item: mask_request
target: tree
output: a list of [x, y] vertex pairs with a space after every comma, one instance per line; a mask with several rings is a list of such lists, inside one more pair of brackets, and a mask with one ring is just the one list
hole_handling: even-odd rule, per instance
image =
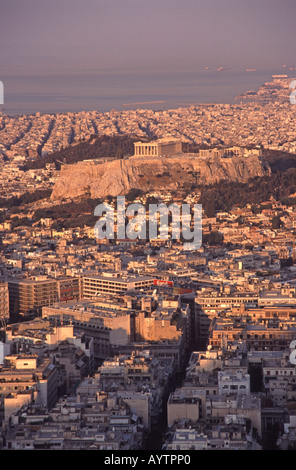
[[139, 197], [143, 195], [143, 191], [141, 189], [135, 188], [131, 188], [129, 191], [125, 196], [127, 201], [133, 201]]
[[271, 223], [273, 229], [278, 229], [283, 226], [283, 222], [281, 220], [280, 216], [277, 215], [272, 218]]
[[210, 233], [203, 235], [203, 242], [212, 245], [219, 245], [223, 244], [224, 237], [223, 234], [217, 231], [211, 231]]

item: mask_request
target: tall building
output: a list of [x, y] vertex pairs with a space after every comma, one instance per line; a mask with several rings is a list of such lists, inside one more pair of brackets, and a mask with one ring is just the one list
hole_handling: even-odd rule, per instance
[[10, 315], [12, 316], [17, 314], [26, 315], [41, 315], [43, 306], [50, 305], [58, 300], [58, 288], [56, 280], [52, 279], [14, 279], [8, 281]]
[[59, 302], [63, 302], [71, 300], [79, 300], [80, 298], [80, 278], [78, 277], [67, 277], [63, 278], [57, 279], [58, 292]]
[[9, 319], [9, 300], [8, 283], [6, 282], [0, 281], [0, 319], [2, 322]]

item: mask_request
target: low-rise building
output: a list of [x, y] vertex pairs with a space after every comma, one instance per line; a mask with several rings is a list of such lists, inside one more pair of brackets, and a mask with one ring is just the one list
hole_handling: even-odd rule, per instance
[[255, 436], [253, 435], [251, 427], [248, 420], [242, 416], [242, 417], [226, 415], [223, 424], [209, 426], [208, 424], [204, 423], [186, 426], [189, 421], [184, 419], [183, 427], [177, 424], [174, 431], [172, 430], [163, 447], [164, 450], [175, 451], [206, 450], [263, 450]]
[[220, 395], [229, 395], [233, 394], [244, 395], [250, 395], [250, 374], [244, 374], [241, 372], [236, 373], [232, 373], [227, 371], [218, 371], [218, 390]]
[[4, 365], [0, 369], [0, 396], [6, 399], [4, 413], [6, 421], [10, 415], [14, 413], [17, 407], [34, 399], [36, 403], [44, 405], [50, 409], [56, 403], [58, 386], [58, 371], [56, 366], [52, 363], [51, 359], [47, 358], [40, 360], [37, 355], [20, 355], [18, 354], [6, 356]]

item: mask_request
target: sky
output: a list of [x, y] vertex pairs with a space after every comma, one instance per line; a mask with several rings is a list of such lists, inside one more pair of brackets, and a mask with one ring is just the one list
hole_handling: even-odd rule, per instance
[[[100, 76], [112, 80], [112, 74], [142, 75], [175, 73], [184, 74], [210, 67], [216, 68], [222, 66], [238, 70], [252, 67], [262, 70], [275, 70], [284, 65], [296, 65], [295, 49], [296, 29], [295, 24], [296, 0], [8, 0], [0, 0], [0, 78], [7, 87], [9, 96], [20, 91], [20, 82], [28, 77], [34, 77], [36, 86], [36, 77], [80, 76], [83, 85], [83, 77]], [[79, 80], [72, 83], [72, 94], [80, 91]]]

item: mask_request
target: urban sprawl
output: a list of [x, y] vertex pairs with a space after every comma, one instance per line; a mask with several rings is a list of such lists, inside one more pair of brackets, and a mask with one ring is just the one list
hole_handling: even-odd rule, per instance
[[[128, 239], [100, 240], [96, 238], [94, 225], [64, 227], [51, 217], [35, 217], [36, 211], [50, 208], [56, 203], [47, 196], [20, 205], [4, 202], [41, 191], [52, 191], [61, 171], [53, 163], [40, 168], [23, 170], [25, 162], [37, 160], [96, 135], [129, 135], [156, 140], [169, 139], [210, 149], [262, 148], [292, 154], [296, 153], [296, 108], [287, 99], [270, 97], [270, 84], [259, 98], [230, 105], [207, 104], [163, 111], [142, 110], [22, 115], [0, 114], [1, 194], [0, 219], [0, 327], [0, 449], [20, 450], [124, 450], [157, 449], [178, 451], [216, 449], [262, 450], [267, 449], [296, 449], [296, 363], [292, 360], [296, 333], [296, 213], [288, 201], [273, 198], [203, 215], [203, 245], [197, 250], [185, 251], [182, 240], [156, 238], [149, 240]], [[160, 201], [198, 203], [199, 193], [188, 194], [185, 202], [169, 192], [153, 191], [147, 194], [137, 193], [136, 202], [146, 203], [149, 198]], [[289, 89], [287, 78], [274, 78], [275, 90]]]

